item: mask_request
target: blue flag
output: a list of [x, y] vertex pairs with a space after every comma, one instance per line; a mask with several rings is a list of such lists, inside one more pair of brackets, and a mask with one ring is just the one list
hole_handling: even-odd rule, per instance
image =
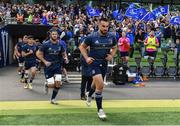
[[118, 22], [122, 22], [124, 18], [121, 13], [118, 13], [117, 17], [114, 19]]
[[152, 11], [152, 12], [155, 16], [156, 18], [162, 15], [160, 9], [158, 8], [160, 7], [156, 8], [153, 10]]
[[48, 23], [46, 16], [43, 16], [42, 19], [42, 23], [43, 25], [47, 25]]
[[129, 5], [128, 9], [135, 8], [135, 4], [133, 3]]
[[176, 25], [180, 25], [180, 16], [175, 16], [177, 17], [173, 17], [170, 21], [171, 24]]
[[113, 18], [116, 18], [118, 16], [119, 12], [119, 10], [117, 10], [113, 11], [112, 15], [113, 13]]
[[125, 16], [129, 17], [133, 17], [131, 18], [136, 17], [138, 16], [138, 10], [135, 8], [130, 8], [126, 10]]
[[169, 5], [165, 5], [167, 6], [160, 6], [159, 9], [162, 15], [163, 14], [168, 14], [169, 12]]
[[156, 17], [156, 18], [164, 14], [168, 14], [169, 12], [169, 6], [167, 5], [165, 6], [159, 6], [159, 7], [154, 9], [152, 12]]
[[147, 13], [146, 9], [144, 8], [140, 8], [136, 9], [134, 8], [130, 8], [132, 9], [128, 9], [125, 14], [125, 16], [130, 17], [134, 19], [142, 19]]
[[138, 11], [138, 19], [141, 19], [148, 13], [145, 8], [139, 8]]
[[89, 16], [93, 17], [94, 16], [100, 16], [100, 11], [98, 9], [90, 8], [92, 7], [87, 7], [86, 9]]
[[147, 22], [147, 21], [151, 21], [156, 19], [155, 15], [151, 12], [147, 13], [141, 20], [143, 20]]

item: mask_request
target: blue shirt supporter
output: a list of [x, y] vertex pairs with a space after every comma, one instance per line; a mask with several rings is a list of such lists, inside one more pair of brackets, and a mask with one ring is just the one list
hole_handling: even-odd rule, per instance
[[130, 41], [130, 46], [132, 47], [134, 44], [134, 40], [135, 38], [133, 33], [131, 32], [127, 32], [126, 35], [129, 39]]
[[34, 53], [27, 56], [24, 57], [25, 62], [35, 62], [36, 60], [36, 56], [37, 46], [33, 44], [33, 45], [26, 44], [25, 46], [24, 44], [24, 48], [23, 46], [22, 51], [26, 53], [30, 52], [31, 49], [33, 52]]
[[107, 35], [105, 36], [100, 35], [99, 32], [95, 32], [93, 33], [88, 36], [87, 37], [84, 41], [84, 43], [88, 46], [90, 46], [90, 49], [89, 56], [95, 59], [96, 60], [105, 60], [105, 59], [110, 52], [110, 49], [114, 46], [115, 46], [117, 42], [116, 37], [113, 33], [107, 33]]
[[61, 62], [63, 57], [62, 58], [61, 53], [65, 52], [64, 48], [63, 47], [60, 43], [54, 44], [49, 40], [48, 41], [44, 43], [40, 49], [40, 52], [41, 50], [44, 54], [44, 56], [45, 60], [53, 63], [54, 62]]

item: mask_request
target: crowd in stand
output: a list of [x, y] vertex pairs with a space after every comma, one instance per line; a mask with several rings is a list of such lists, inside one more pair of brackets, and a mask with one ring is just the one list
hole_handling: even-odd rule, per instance
[[36, 4], [32, 5], [26, 4], [10, 4], [0, 3], [0, 21], [10, 18], [16, 18], [17, 23], [23, 24], [25, 23], [30, 24], [53, 25], [60, 29], [59, 30], [60, 38], [67, 42], [73, 38], [75, 41], [75, 47], [78, 47], [79, 45], [87, 35], [93, 31], [97, 31], [98, 18], [103, 17], [108, 17], [110, 21], [110, 31], [115, 34], [118, 41], [122, 36], [123, 31], [129, 39], [130, 47], [128, 56], [132, 57], [134, 50], [140, 50], [143, 56], [145, 51], [144, 48], [144, 43], [150, 32], [154, 31], [154, 36], [157, 38], [159, 45], [157, 48], [161, 48], [176, 49], [176, 53], [180, 51], [180, 45], [179, 41], [180, 37], [180, 25], [174, 25], [170, 24], [171, 17], [180, 15], [179, 11], [160, 16], [156, 20], [147, 22], [140, 20], [134, 20], [125, 16], [122, 21], [116, 21], [113, 17], [113, 10], [110, 10], [109, 7], [103, 7], [99, 8], [100, 12], [100, 16], [98, 17], [96, 16], [92, 17], [88, 15], [85, 7], [81, 7], [77, 5], [68, 5], [70, 6], [62, 5], [53, 5], [51, 6], [47, 4], [46, 5]]

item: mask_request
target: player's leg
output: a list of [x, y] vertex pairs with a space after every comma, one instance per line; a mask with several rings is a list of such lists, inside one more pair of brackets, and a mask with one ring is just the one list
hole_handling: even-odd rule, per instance
[[37, 68], [34, 66], [32, 66], [31, 69], [31, 75], [30, 80], [28, 84], [29, 84], [29, 89], [32, 89], [32, 84], [35, 77]]
[[103, 76], [100, 74], [96, 74], [98, 75], [93, 76], [94, 83], [96, 87], [95, 94], [95, 98], [98, 111], [98, 116], [99, 118], [104, 120], [105, 118], [106, 120], [106, 115], [103, 110], [102, 103], [103, 95], [102, 94], [104, 85]]
[[55, 99], [56, 99], [56, 97], [59, 91], [61, 85], [62, 75], [60, 74], [55, 74], [54, 78], [55, 80], [55, 84], [52, 95], [51, 99], [51, 103], [54, 104], [58, 104]]
[[25, 69], [25, 74], [24, 75], [25, 81], [24, 88], [27, 89], [28, 87], [28, 82], [29, 74], [29, 70], [27, 69]]

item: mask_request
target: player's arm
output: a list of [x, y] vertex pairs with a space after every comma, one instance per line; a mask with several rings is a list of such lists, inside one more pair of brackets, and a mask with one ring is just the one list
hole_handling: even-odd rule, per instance
[[23, 50], [22, 53], [22, 57], [25, 57], [34, 53], [33, 52], [31, 49], [29, 52], [25, 52], [25, 50]]
[[63, 59], [65, 60], [65, 63], [68, 63], [68, 59], [66, 51], [62, 52]]
[[81, 53], [88, 64], [91, 64], [94, 60], [94, 58], [88, 56], [87, 48], [89, 47], [90, 48], [92, 40], [92, 39], [91, 35], [90, 35], [86, 37], [84, 41], [80, 44], [79, 48]]
[[79, 46], [79, 48], [81, 52], [81, 53], [86, 60], [88, 58], [87, 49], [88, 46], [84, 43], [80, 43], [82, 44]]
[[88, 56], [87, 49], [88, 46], [83, 42], [82, 44], [81, 42], [81, 45], [79, 47], [81, 53], [85, 59], [88, 64], [91, 64], [94, 60], [94, 58]]
[[46, 61], [44, 58], [44, 52], [40, 50], [39, 49], [36, 53], [36, 55], [38, 58], [39, 59], [47, 66], [50, 66], [51, 64], [51, 62]]
[[116, 53], [117, 49], [117, 45], [113, 46], [110, 52], [111, 56], [114, 57]]
[[18, 51], [17, 43], [14, 48], [14, 56], [18, 57], [22, 56], [21, 55]]

